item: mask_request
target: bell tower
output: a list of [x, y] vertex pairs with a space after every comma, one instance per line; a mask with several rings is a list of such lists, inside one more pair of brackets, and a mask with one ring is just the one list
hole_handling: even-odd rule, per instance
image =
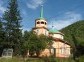
[[41, 6], [40, 18], [39, 16], [39, 18], [35, 20], [35, 28], [34, 26], [33, 31], [35, 31], [37, 35], [43, 34], [47, 36], [48, 35], [47, 22], [45, 18], [43, 16], [43, 6]]

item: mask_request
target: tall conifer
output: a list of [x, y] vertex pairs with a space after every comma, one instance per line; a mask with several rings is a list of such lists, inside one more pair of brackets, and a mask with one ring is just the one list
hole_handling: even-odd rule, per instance
[[[20, 27], [21, 29], [20, 21], [21, 23], [21, 18], [19, 8], [18, 10], [18, 5], [17, 0], [9, 0], [9, 6], [8, 6], [6, 11], [5, 12], [3, 16], [4, 22], [5, 20], [5, 26], [4, 24], [6, 36], [5, 40], [6, 38], [6, 45], [5, 46], [9, 48], [11, 47], [14, 48], [14, 52], [20, 52], [19, 51], [21, 43], [22, 33]], [[19, 53], [15, 53], [17, 54]]]
[[0, 57], [2, 55], [3, 47], [4, 44], [5, 34], [3, 26], [3, 20], [0, 16]]
[[3, 31], [2, 26], [2, 21], [0, 17], [0, 44], [2, 40], [2, 29]]

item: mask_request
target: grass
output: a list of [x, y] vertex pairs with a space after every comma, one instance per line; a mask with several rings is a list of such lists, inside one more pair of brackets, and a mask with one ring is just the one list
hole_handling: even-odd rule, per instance
[[2, 58], [1, 57], [0, 62], [73, 62], [68, 60], [70, 59], [60, 59], [62, 60], [58, 59], [55, 58], [56, 61], [52, 61], [55, 59], [51, 58], [44, 58], [46, 59], [40, 58], [29, 58], [25, 60], [21, 58], [14, 57], [12, 58]]
[[24, 62], [22, 59], [18, 58], [14, 58], [16, 57], [12, 58], [0, 58], [0, 62]]
[[[25, 60], [22, 58], [12, 57], [14, 58], [0, 58], [0, 62], [76, 62], [74, 61], [70, 58], [29, 58]], [[84, 62], [84, 57], [83, 57], [81, 58], [80, 58], [79, 62]]]
[[45, 62], [41, 59], [37, 58], [30, 58], [25, 61], [27, 62]]

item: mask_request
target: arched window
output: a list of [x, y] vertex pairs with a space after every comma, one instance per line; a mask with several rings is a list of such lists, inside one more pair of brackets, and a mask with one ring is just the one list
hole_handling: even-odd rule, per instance
[[45, 26], [47, 24], [45, 21]]
[[40, 22], [37, 22], [37, 24], [40, 24]]
[[44, 22], [41, 22], [41, 24], [44, 24]]

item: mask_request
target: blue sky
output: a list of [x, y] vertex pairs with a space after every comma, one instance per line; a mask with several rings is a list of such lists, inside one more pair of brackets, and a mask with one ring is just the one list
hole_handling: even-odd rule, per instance
[[[35, 19], [39, 18], [40, 17], [40, 13], [41, 5], [43, 5], [44, 9], [44, 18], [47, 20], [48, 24], [48, 28], [51, 28], [52, 26], [52, 22], [54, 26], [54, 28], [58, 29], [58, 30], [63, 28], [77, 21], [82, 20], [84, 19], [84, 0], [18, 0], [19, 8], [22, 18], [23, 18], [21, 23], [23, 31], [24, 30], [31, 30], [35, 25]], [[8, 5], [8, 1], [10, 0], [0, 0], [0, 18], [4, 12], [5, 11], [6, 11]]]

